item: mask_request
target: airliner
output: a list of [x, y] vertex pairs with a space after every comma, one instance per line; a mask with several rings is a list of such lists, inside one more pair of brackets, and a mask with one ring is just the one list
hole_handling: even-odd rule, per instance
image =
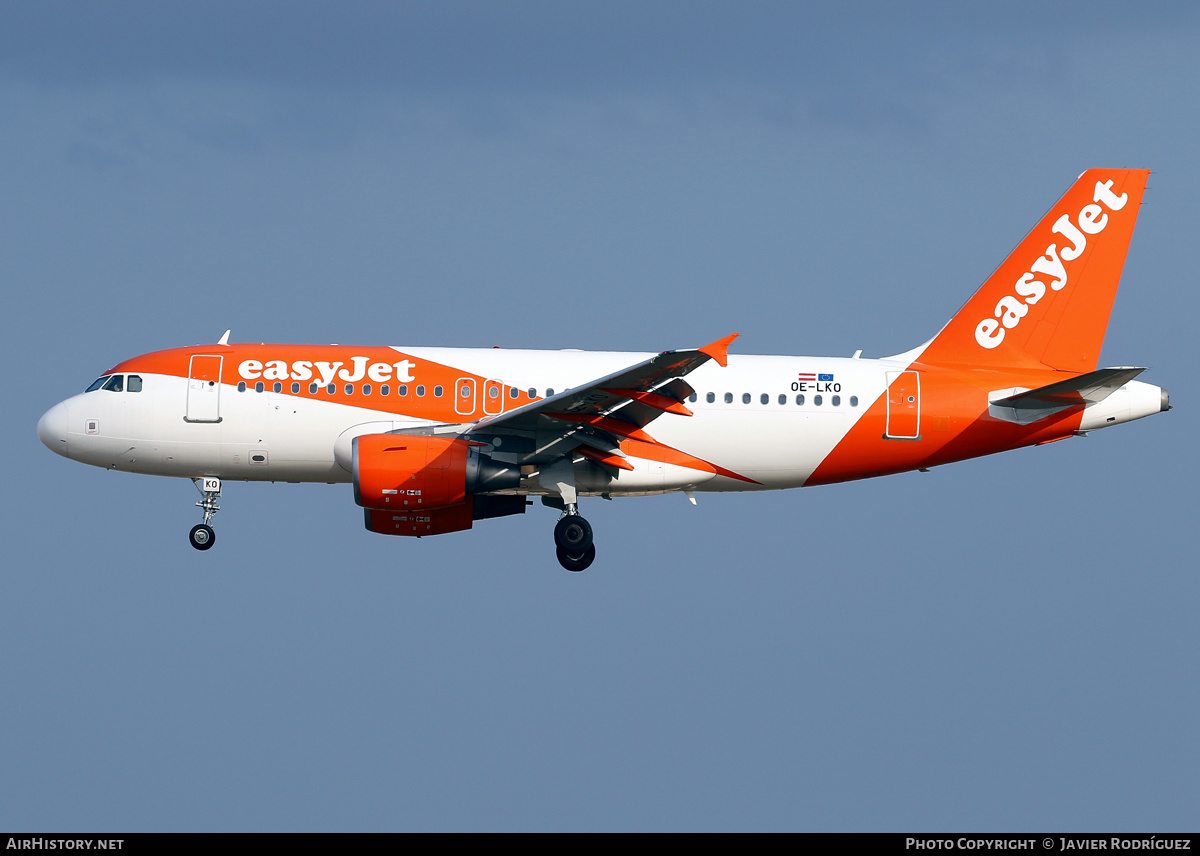
[[192, 479], [203, 518], [188, 534], [193, 548], [206, 551], [216, 542], [212, 522], [224, 480], [349, 483], [371, 533], [420, 537], [470, 530], [475, 521], [524, 513], [535, 497], [560, 513], [553, 534], [558, 562], [570, 572], [587, 569], [597, 555], [591, 526], [579, 512], [580, 500], [681, 492], [694, 503], [697, 492], [768, 490], [820, 485], [917, 470], [1022, 447], [1054, 442], [1170, 409], [1167, 390], [1135, 379], [1144, 368], [1096, 366], [1149, 170], [1095, 169], [1085, 172], [936, 336], [910, 351], [885, 358], [730, 355], [735, 333], [698, 348], [648, 353], [229, 343], [229, 331], [215, 344], [169, 349], [127, 359], [104, 372], [83, 392], [53, 406], [38, 422], [37, 435], [55, 454], [108, 469]]

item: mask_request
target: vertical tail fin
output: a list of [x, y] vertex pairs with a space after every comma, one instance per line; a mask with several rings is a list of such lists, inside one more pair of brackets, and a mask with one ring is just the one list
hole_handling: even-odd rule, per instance
[[923, 351], [919, 359], [926, 364], [964, 364], [1003, 367], [1050, 368], [1081, 373], [1095, 369], [1148, 176], [1149, 170], [1091, 169], [1084, 173]]

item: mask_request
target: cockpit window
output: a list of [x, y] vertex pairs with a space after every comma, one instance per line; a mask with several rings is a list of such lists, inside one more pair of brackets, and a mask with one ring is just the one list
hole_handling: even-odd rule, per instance
[[106, 375], [97, 379], [90, 385], [86, 388], [85, 393], [89, 393], [100, 389], [103, 385], [111, 376]]
[[137, 375], [128, 375], [126, 387], [128, 392], [133, 393], [142, 392], [142, 378]]
[[124, 385], [124, 375], [116, 374], [109, 377], [107, 382], [103, 385], [102, 389], [109, 391], [122, 392]]

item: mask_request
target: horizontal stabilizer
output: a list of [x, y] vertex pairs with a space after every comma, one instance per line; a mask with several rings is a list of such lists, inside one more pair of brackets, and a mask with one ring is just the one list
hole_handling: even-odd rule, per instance
[[989, 400], [989, 414], [996, 418], [1022, 425], [1029, 424], [1075, 406], [1092, 404], [1103, 400], [1143, 372], [1146, 368], [1134, 367], [1116, 367], [1096, 370], [1038, 388], [1014, 393], [1001, 398]]

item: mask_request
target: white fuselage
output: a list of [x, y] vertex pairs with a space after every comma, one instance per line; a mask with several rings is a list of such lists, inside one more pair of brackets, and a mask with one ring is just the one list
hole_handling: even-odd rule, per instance
[[[347, 482], [351, 477], [345, 455], [337, 455], [338, 441], [358, 434], [431, 423], [371, 406], [379, 396], [344, 395], [340, 383], [336, 400], [291, 395], [289, 383], [276, 393], [268, 382], [261, 392], [225, 383], [217, 390], [219, 422], [185, 421], [189, 378], [142, 372], [140, 392], [98, 390], [74, 396], [58, 405], [43, 420], [60, 439], [51, 447], [74, 460], [102, 467], [154, 475], [294, 482]], [[634, 471], [620, 473], [602, 492], [616, 494], [694, 488], [698, 490], [797, 488], [886, 388], [888, 371], [901, 371], [905, 364], [876, 360], [731, 355], [727, 367], [704, 365], [688, 378], [696, 393], [692, 418], [666, 414], [650, 426], [656, 440], [754, 479], [752, 484], [666, 463], [634, 459]], [[522, 391], [516, 402], [505, 396], [491, 413], [529, 402], [529, 390], [542, 397], [574, 387], [652, 356], [642, 353], [479, 349], [403, 348], [404, 354], [456, 367]], [[797, 381], [801, 375], [833, 375], [835, 381]]]
[[[677, 490], [763, 490], [804, 486], [825, 462], [820, 481], [834, 481], [920, 467], [1051, 439], [1148, 415], [1160, 409], [1161, 389], [1134, 380], [1104, 401], [1078, 412], [1052, 436], [1031, 431], [1019, 436], [1007, 434], [1010, 426], [988, 418], [988, 388], [1016, 386], [1002, 379], [981, 381], [964, 373], [920, 367], [920, 349], [888, 360], [730, 355], [727, 366], [705, 363], [687, 377], [695, 393], [686, 403], [692, 417], [665, 413], [646, 427], [656, 443], [713, 465], [709, 468], [630, 454], [631, 469], [616, 471], [577, 459], [575, 476], [580, 494], [635, 495]], [[204, 384], [186, 376], [137, 369], [140, 391], [96, 389], [61, 402], [43, 417], [38, 434], [50, 448], [74, 460], [101, 467], [164, 476], [286, 482], [351, 482], [351, 439], [356, 436], [452, 422], [460, 433], [475, 422], [572, 389], [654, 356], [645, 353], [481, 349], [395, 348], [408, 379], [436, 366], [449, 381], [405, 388], [403, 403], [393, 382], [386, 399], [347, 355], [347, 371], [332, 388], [284, 380], [228, 382], [239, 357], [231, 354], [221, 383]], [[915, 399], [909, 436], [894, 436], [889, 388], [898, 388], [909, 374]], [[981, 419], [989, 423], [986, 436], [946, 457], [950, 439]], [[483, 434], [475, 435], [493, 460], [518, 465], [529, 460]], [[474, 377], [470, 403], [449, 409], [459, 373]], [[519, 486], [506, 492], [554, 493], [554, 487], [539, 482], [537, 467], [531, 467]], [[847, 438], [867, 413], [877, 419], [855, 438]], [[443, 409], [440, 420], [417, 416], [435, 404]], [[489, 400], [482, 390], [494, 382], [500, 394]], [[203, 420], [184, 418], [202, 406]]]

